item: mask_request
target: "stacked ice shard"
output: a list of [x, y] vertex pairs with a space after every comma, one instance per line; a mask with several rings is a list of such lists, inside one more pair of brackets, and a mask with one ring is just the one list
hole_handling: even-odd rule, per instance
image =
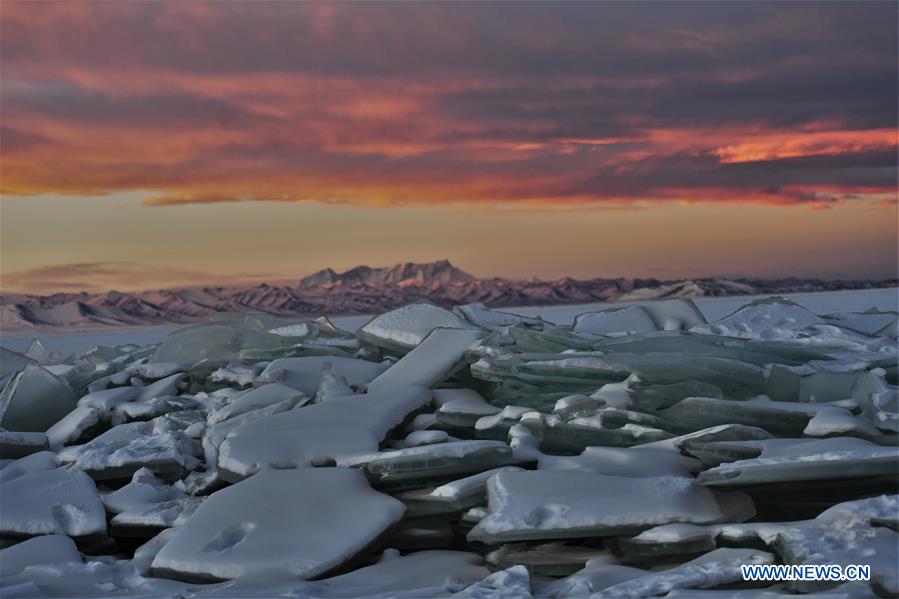
[[[0, 413], [0, 596], [361, 597], [661, 597], [772, 597], [821, 592], [833, 597], [895, 596], [899, 589], [899, 407], [895, 313], [875, 311], [819, 315], [780, 298], [751, 302], [714, 323], [687, 299], [581, 313], [570, 327], [468, 304], [453, 311], [418, 303], [375, 317], [354, 334], [326, 321], [225, 314], [173, 333], [159, 346], [102, 348], [64, 359], [34, 343], [24, 355], [3, 349]], [[750, 583], [742, 579], [740, 566], [770, 564], [870, 564], [871, 580]]]

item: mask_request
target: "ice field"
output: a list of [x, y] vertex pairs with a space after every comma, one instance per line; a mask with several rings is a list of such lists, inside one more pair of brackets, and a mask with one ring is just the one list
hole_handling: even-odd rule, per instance
[[[823, 592], [827, 598], [894, 596], [899, 590], [899, 395], [897, 391], [897, 289], [766, 298], [739, 297], [491, 310], [475, 303], [450, 309], [416, 303], [372, 317], [297, 319], [241, 314], [217, 314], [206, 323], [176, 329], [45, 334], [35, 344], [22, 337], [4, 337], [0, 367], [0, 597], [770, 597]], [[744, 582], [739, 567], [750, 564], [867, 564], [872, 568], [870, 581]]]

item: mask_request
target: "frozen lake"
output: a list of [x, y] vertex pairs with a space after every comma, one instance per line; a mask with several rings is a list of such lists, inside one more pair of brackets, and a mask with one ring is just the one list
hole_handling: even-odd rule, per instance
[[[45, 331], [0, 335], [0, 345], [16, 351], [24, 351], [33, 338], [38, 338], [48, 351], [59, 351], [65, 354], [83, 352], [96, 345], [115, 346], [128, 343], [147, 344], [159, 342], [169, 333], [180, 327], [175, 324], [155, 327], [144, 327], [137, 329], [105, 329], [86, 331]], [[875, 308], [881, 310], [899, 310], [899, 289], [895, 288], [794, 294], [782, 295], [819, 314], [859, 311]], [[571, 324], [576, 315], [612, 305], [623, 306], [644, 303], [639, 301], [627, 302], [578, 304], [508, 308], [502, 310], [528, 316], [538, 316], [556, 324]], [[709, 321], [720, 319], [746, 303], [763, 296], [734, 296], [715, 298], [698, 298], [694, 300]], [[369, 315], [332, 317], [332, 321], [339, 327], [353, 331], [369, 320]]]

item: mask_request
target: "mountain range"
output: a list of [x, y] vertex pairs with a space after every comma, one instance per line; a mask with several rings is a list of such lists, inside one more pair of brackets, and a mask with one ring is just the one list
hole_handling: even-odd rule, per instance
[[213, 312], [261, 312], [283, 316], [303, 316], [365, 314], [377, 313], [417, 301], [429, 301], [446, 307], [475, 302], [495, 308], [519, 306], [691, 297], [805, 292], [897, 286], [897, 280], [877, 281], [836, 281], [804, 278], [768, 279], [701, 278], [681, 280], [602, 278], [579, 280], [568, 277], [547, 281], [535, 279], [477, 278], [459, 269], [446, 260], [429, 263], [404, 263], [382, 268], [359, 266], [341, 273], [328, 268], [302, 278], [296, 285], [268, 285], [168, 289], [128, 293], [112, 291], [107, 293], [58, 293], [50, 295], [0, 294], [0, 327], [4, 332], [41, 328], [83, 328], [191, 323], [204, 320]]

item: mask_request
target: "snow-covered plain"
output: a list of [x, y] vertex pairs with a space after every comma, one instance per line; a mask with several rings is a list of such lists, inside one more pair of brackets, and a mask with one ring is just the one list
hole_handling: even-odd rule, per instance
[[[799, 295], [790, 299], [732, 298], [525, 308], [499, 312], [474, 304], [450, 310], [418, 303], [375, 317], [298, 319], [222, 314], [212, 322], [179, 329], [56, 334], [31, 343], [5, 338], [0, 365], [0, 597], [681, 597], [728, 596], [769, 598], [824, 592], [828, 598], [895, 596], [899, 590], [899, 411], [896, 290]], [[741, 564], [870, 564], [871, 581], [747, 583], [740, 578]]]

